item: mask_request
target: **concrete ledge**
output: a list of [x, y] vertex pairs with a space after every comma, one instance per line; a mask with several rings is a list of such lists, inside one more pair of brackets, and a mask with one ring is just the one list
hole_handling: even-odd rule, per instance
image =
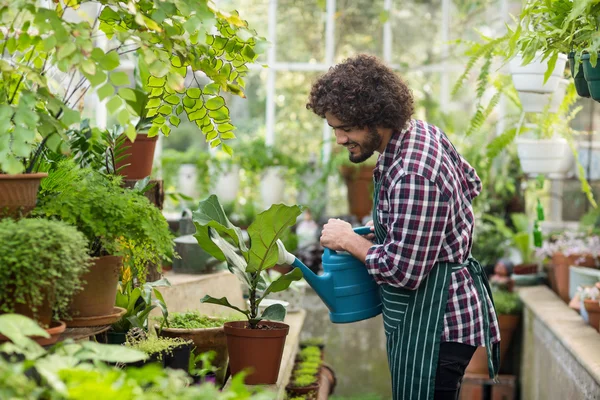
[[521, 366], [522, 376], [522, 396], [523, 400], [536, 399], [600, 399], [600, 335], [581, 318], [578, 313], [571, 309], [553, 292], [544, 285], [519, 289], [519, 293], [524, 305], [524, 340]]

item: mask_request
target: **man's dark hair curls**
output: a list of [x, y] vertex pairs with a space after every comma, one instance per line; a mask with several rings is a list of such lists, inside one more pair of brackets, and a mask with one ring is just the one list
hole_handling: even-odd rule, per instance
[[313, 84], [306, 107], [324, 119], [327, 111], [346, 124], [361, 128], [367, 127], [372, 128], [379, 127], [400, 130], [404, 128], [414, 112], [414, 105], [411, 91], [399, 76], [375, 57], [361, 54], [332, 67]]

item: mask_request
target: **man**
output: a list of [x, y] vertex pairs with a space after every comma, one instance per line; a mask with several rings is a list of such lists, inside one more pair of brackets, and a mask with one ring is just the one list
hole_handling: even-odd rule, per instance
[[423, 121], [410, 120], [414, 109], [411, 90], [394, 72], [373, 56], [359, 55], [332, 68], [315, 82], [306, 107], [325, 119], [333, 129], [338, 144], [346, 147], [351, 161], [357, 163], [365, 161], [376, 151], [380, 153], [374, 173], [374, 194], [373, 221], [376, 244], [354, 233], [350, 224], [333, 218], [324, 226], [320, 244], [333, 250], [346, 251], [365, 262], [369, 272], [380, 286], [383, 306], [383, 317], [394, 399], [457, 399], [465, 369], [478, 345], [486, 347], [491, 378], [498, 372], [500, 336], [497, 319], [487, 279], [478, 262], [470, 257], [474, 219], [471, 202], [481, 191], [481, 183], [474, 169], [463, 159], [440, 129]]

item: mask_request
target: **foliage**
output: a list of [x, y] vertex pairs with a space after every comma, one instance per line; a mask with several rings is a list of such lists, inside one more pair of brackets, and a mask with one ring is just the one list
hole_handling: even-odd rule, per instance
[[221, 318], [202, 315], [197, 309], [192, 311], [171, 313], [166, 319], [162, 318], [162, 322], [161, 326], [165, 325], [170, 328], [185, 329], [191, 329], [214, 328], [222, 327], [225, 322], [239, 320], [239, 318], [233, 317]]
[[[101, 100], [110, 98], [107, 104], [108, 113], [115, 115], [130, 139], [134, 139], [136, 132], [132, 122], [136, 117], [153, 118], [148, 135], [154, 136], [161, 132], [168, 136], [172, 126], [178, 126], [183, 113], [201, 129], [211, 146], [215, 147], [235, 137], [222, 91], [244, 97], [244, 77], [248, 70], [247, 64], [255, 61], [264, 44], [237, 14], [218, 11], [209, 1], [187, 2], [172, 0], [157, 3], [149, 0], [127, 3], [112, 0], [96, 3], [98, 12], [95, 16], [83, 16], [79, 22], [73, 22], [73, 12], [80, 12], [82, 2], [49, 3], [49, 8], [34, 0], [20, 0], [16, 2], [5, 0], [0, 3], [0, 23], [7, 28], [0, 36], [3, 53], [0, 63], [2, 78], [0, 85], [0, 169], [14, 174], [23, 170], [22, 160], [27, 159], [40, 138], [47, 139], [42, 144], [54, 149], [59, 148], [64, 131], [81, 117], [75, 107], [91, 88]], [[137, 92], [127, 87], [130, 83], [126, 73], [117, 70], [127, 53], [135, 53], [148, 67], [147, 79], [144, 83], [148, 99], [144, 110], [132, 107]], [[98, 36], [105, 36], [110, 41], [106, 51], [95, 44]], [[206, 83], [201, 86], [196, 74], [202, 72]], [[225, 144], [222, 148], [231, 154], [231, 148]]]
[[510, 218], [512, 227], [507, 226], [504, 220], [490, 215], [485, 215], [484, 219], [493, 225], [494, 228], [500, 236], [504, 238], [504, 242], [514, 246], [519, 252], [521, 256], [521, 263], [526, 264], [531, 263], [533, 253], [531, 235], [529, 231], [529, 223], [527, 215], [520, 213], [511, 213]]
[[79, 168], [70, 161], [63, 161], [42, 181], [38, 198], [38, 205], [34, 211], [36, 215], [59, 219], [74, 226], [87, 237], [90, 244], [90, 252], [91, 256], [112, 255], [123, 255], [125, 267], [130, 267], [140, 282], [144, 282], [148, 263], [160, 264], [162, 260], [170, 260], [173, 255], [174, 243], [166, 221], [160, 210], [139, 192], [121, 187], [121, 176], [106, 176], [89, 168]]
[[314, 375], [310, 374], [303, 374], [301, 375], [295, 375], [292, 382], [293, 386], [298, 387], [305, 387], [310, 386], [316, 383], [317, 379]]
[[258, 317], [258, 307], [260, 303], [269, 293], [282, 291], [288, 288], [291, 283], [302, 278], [302, 273], [297, 268], [279, 278], [267, 287], [260, 273], [276, 265], [278, 258], [278, 251], [277, 240], [294, 224], [301, 211], [300, 206], [273, 205], [267, 210], [259, 214], [248, 229], [250, 240], [249, 249], [244, 242], [240, 229], [232, 225], [215, 195], [199, 203], [198, 209], [193, 213], [193, 220], [196, 227], [196, 238], [203, 249], [214, 257], [221, 261], [227, 261], [228, 268], [233, 273], [249, 288], [249, 294], [250, 310], [242, 310], [230, 304], [226, 298], [217, 299], [207, 295], [200, 302], [223, 305], [241, 312], [247, 317], [251, 328], [256, 329], [261, 319], [283, 320], [285, 316], [285, 308], [280, 304], [275, 304], [266, 308], [262, 315]]
[[64, 222], [41, 219], [22, 219], [16, 222], [10, 219], [0, 220], [0, 311], [5, 312], [14, 312], [16, 304], [29, 304], [36, 318], [46, 298], [50, 303], [57, 318], [65, 317], [71, 299], [82, 287], [81, 276], [88, 270], [91, 260], [86, 250], [88, 245], [84, 235]]
[[588, 234], [585, 232], [569, 231], [565, 231], [558, 234], [550, 235], [543, 243], [542, 247], [536, 250], [536, 254], [540, 259], [551, 258], [556, 254], [560, 253], [567, 257], [574, 255], [584, 256], [588, 255], [592, 257], [596, 260], [596, 265], [600, 265], [600, 236], [593, 234]]
[[519, 297], [518, 293], [498, 290], [492, 292], [493, 296], [494, 304], [497, 314], [502, 315], [519, 315], [522, 309], [522, 304]]
[[148, 330], [148, 320], [150, 312], [157, 307], [159, 307], [164, 318], [168, 318], [168, 311], [163, 296], [156, 287], [171, 287], [170, 283], [164, 278], [158, 281], [145, 283], [140, 287], [135, 287], [129, 273], [129, 279], [126, 279], [127, 275], [123, 273], [124, 277], [119, 283], [119, 287], [116, 296], [115, 306], [126, 309], [126, 312], [117, 323], [112, 324], [112, 330], [116, 332], [127, 332], [133, 327], [140, 328]]
[[324, 338], [322, 337], [313, 337], [302, 340], [301, 339], [300, 346], [323, 346], [324, 344]]
[[[6, 327], [13, 327], [18, 319], [22, 327], [24, 321], [29, 323], [29, 328], [38, 327], [34, 322], [20, 315], [9, 314], [0, 316], [0, 334], [10, 335], [14, 343], [6, 343], [0, 346], [0, 351], [9, 354], [15, 354], [7, 361], [0, 356], [0, 394], [2, 398], [53, 400], [84, 400], [92, 397], [98, 400], [161, 400], [173, 399], [190, 400], [201, 399], [222, 400], [235, 398], [241, 400], [247, 399], [260, 400], [274, 399], [273, 395], [262, 391], [249, 389], [243, 385], [244, 374], [239, 374], [233, 377], [231, 385], [221, 391], [212, 384], [203, 384], [199, 386], [190, 386], [190, 380], [184, 371], [179, 370], [163, 369], [156, 365], [149, 365], [142, 368], [132, 368], [120, 369], [106, 365], [101, 361], [113, 363], [130, 363], [148, 358], [144, 353], [125, 346], [100, 344], [94, 342], [60, 343], [47, 350], [28, 339], [25, 335], [38, 334], [32, 331], [10, 330]], [[31, 346], [22, 345], [27, 341], [32, 342]], [[34, 369], [38, 374], [31, 374]]]
[[193, 341], [187, 341], [181, 338], [174, 338], [158, 337], [150, 334], [147, 338], [140, 340], [132, 340], [128, 337], [125, 346], [141, 351], [149, 355], [157, 355], [158, 359], [161, 360], [163, 354], [172, 353], [172, 350], [178, 347], [191, 344]]
[[248, 172], [259, 175], [266, 169], [270, 167], [285, 167], [290, 170], [297, 169], [297, 164], [294, 158], [283, 153], [278, 147], [267, 145], [265, 139], [259, 136], [250, 139], [237, 141], [234, 146], [236, 153], [240, 155], [239, 162], [241, 167]]

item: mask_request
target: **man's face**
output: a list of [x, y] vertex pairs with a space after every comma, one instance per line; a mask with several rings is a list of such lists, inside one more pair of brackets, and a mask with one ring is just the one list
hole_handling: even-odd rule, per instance
[[349, 160], [354, 163], [360, 163], [368, 159], [374, 152], [380, 148], [382, 141], [381, 135], [375, 130], [371, 130], [348, 125], [344, 123], [328, 112], [325, 117], [328, 123], [334, 130], [337, 144], [344, 146], [349, 152]]

